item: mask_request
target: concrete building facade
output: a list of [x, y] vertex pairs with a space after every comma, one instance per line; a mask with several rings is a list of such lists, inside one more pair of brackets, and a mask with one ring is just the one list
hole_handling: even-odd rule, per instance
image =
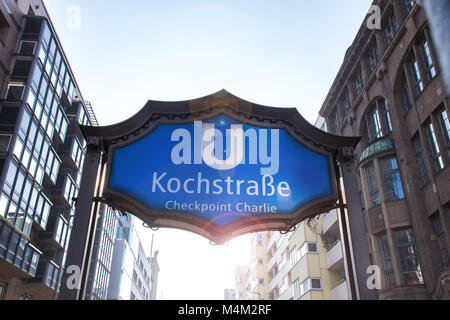
[[[448, 237], [450, 233], [450, 143], [449, 100], [425, 12], [415, 1], [384, 0], [372, 2], [382, 9], [381, 29], [369, 29], [364, 21], [353, 43], [346, 53], [343, 63], [320, 111], [320, 115], [325, 118], [329, 132], [340, 135], [363, 137], [355, 152], [362, 212], [358, 213], [363, 217], [365, 223], [364, 230], [351, 230], [352, 237], [359, 237], [363, 233], [372, 265], [380, 267], [381, 285], [377, 293], [380, 299], [438, 299], [449, 298], [449, 248]], [[354, 259], [358, 264], [358, 254]]]

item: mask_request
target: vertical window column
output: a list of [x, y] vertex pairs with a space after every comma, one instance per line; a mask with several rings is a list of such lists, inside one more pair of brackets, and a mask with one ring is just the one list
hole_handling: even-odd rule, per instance
[[379, 160], [381, 175], [382, 175], [383, 183], [384, 194], [385, 198], [384, 201], [390, 201], [397, 200], [405, 198], [401, 176], [396, 157], [391, 157]]
[[434, 123], [430, 119], [425, 123], [425, 128], [427, 135], [430, 153], [433, 160], [433, 165], [435, 173], [437, 173], [441, 171], [444, 167], [444, 163], [437, 137]]
[[420, 135], [420, 133], [418, 133], [413, 139], [414, 149], [415, 147], [416, 156], [423, 184], [425, 185], [431, 181], [430, 175], [427, 164], [426, 159], [426, 157], [422, 143]]
[[411, 53], [409, 61], [410, 69], [410, 74], [411, 72], [414, 87], [415, 95], [418, 96], [421, 94], [424, 89], [423, 79], [420, 65], [416, 57], [416, 49], [414, 45], [414, 51], [412, 52]]
[[386, 233], [378, 236], [378, 243], [381, 261], [385, 283], [386, 289], [393, 288], [397, 286], [397, 282], [395, 278], [395, 274], [394, 269], [392, 258], [388, 237]]
[[450, 265], [450, 254], [448, 244], [448, 240], [447, 235], [444, 229], [441, 217], [439, 212], [436, 212], [431, 218], [436, 236], [437, 237], [438, 245], [440, 250], [444, 268], [445, 267], [449, 267]]
[[375, 207], [381, 204], [381, 199], [377, 182], [375, 168], [374, 163], [372, 163], [367, 166], [365, 171], [366, 173], [368, 197], [370, 205], [370, 208]]
[[401, 271], [403, 284], [407, 286], [424, 284], [423, 279], [421, 267], [418, 256], [414, 233], [412, 229], [406, 229], [394, 231], [394, 237], [400, 264]]
[[444, 105], [438, 112], [437, 115], [439, 120], [442, 133], [444, 137], [444, 141], [446, 145], [447, 153], [448, 158], [450, 163], [450, 122], [449, 113], [445, 107]]
[[425, 30], [420, 42], [420, 47], [426, 76], [427, 82], [429, 82], [435, 77], [437, 73], [436, 68], [436, 63], [434, 63], [438, 60], [436, 59], [432, 49], [431, 46], [431, 39], [428, 34], [428, 30]]
[[404, 70], [403, 74], [402, 89], [402, 97], [405, 110], [405, 114], [406, 113], [411, 109], [413, 105], [413, 101], [411, 93], [412, 92], [408, 82], [407, 79], [406, 73]]

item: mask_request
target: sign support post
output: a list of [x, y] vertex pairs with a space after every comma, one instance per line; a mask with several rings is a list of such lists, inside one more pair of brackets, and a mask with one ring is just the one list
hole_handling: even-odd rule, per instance
[[[354, 149], [349, 147], [340, 149], [339, 161], [340, 163], [340, 179], [338, 176], [338, 185], [340, 190], [340, 196], [343, 197], [347, 207], [340, 210], [343, 237], [346, 241], [344, 255], [346, 255], [346, 262], [350, 278], [354, 280], [352, 285], [351, 283], [352, 299], [365, 300], [377, 300], [377, 295], [376, 290], [369, 289], [367, 283], [368, 276], [367, 272], [368, 268], [371, 264], [366, 240], [364, 209], [362, 205], [358, 186], [357, 167], [355, 161]], [[357, 264], [355, 260], [356, 255], [358, 258]]]
[[59, 300], [83, 300], [85, 294], [93, 244], [94, 240], [100, 202], [95, 198], [99, 196], [101, 189], [101, 180], [103, 173], [102, 154], [103, 148], [101, 138], [91, 137], [87, 142], [87, 151], [84, 164], [80, 189], [76, 203], [75, 214], [71, 236], [64, 271], [67, 271], [67, 267], [73, 266], [75, 270], [73, 275], [64, 272], [61, 282]]

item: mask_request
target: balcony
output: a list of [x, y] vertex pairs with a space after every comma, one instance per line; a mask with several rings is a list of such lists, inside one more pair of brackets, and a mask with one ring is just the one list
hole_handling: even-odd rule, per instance
[[33, 278], [28, 280], [28, 284], [27, 286], [40, 293], [42, 299], [52, 299], [56, 287], [59, 279], [59, 266], [54, 262], [50, 260], [42, 260], [39, 264], [37, 269], [36, 276]]
[[338, 284], [338, 285], [331, 289], [331, 300], [349, 300], [348, 292], [347, 283], [344, 279], [343, 281]]
[[362, 152], [360, 158], [360, 163], [379, 154], [396, 151], [395, 150], [395, 146], [394, 142], [391, 138], [387, 137], [382, 137], [370, 143]]
[[324, 214], [323, 215], [323, 233], [326, 233], [334, 224], [338, 222], [338, 217], [337, 210], [333, 210], [329, 212]]
[[74, 147], [78, 144], [77, 142], [77, 138], [75, 135], [71, 135], [66, 137], [66, 140], [64, 144], [60, 145], [58, 149], [58, 153], [61, 158], [62, 163], [61, 164], [63, 167], [72, 169], [77, 170], [77, 165], [73, 157], [73, 153]]
[[338, 241], [327, 253], [327, 258], [326, 256], [327, 262], [327, 267], [328, 269], [332, 269], [339, 263], [337, 262], [343, 261], [343, 253], [341, 241]]
[[41, 256], [42, 252], [39, 251], [26, 239], [5, 222], [0, 219], [0, 268], [4, 276], [11, 277], [25, 278], [35, 275], [37, 265]]
[[43, 248], [45, 250], [59, 250], [64, 248], [66, 243], [66, 236], [70, 230], [68, 222], [62, 216], [58, 215], [51, 215], [49, 219], [47, 227], [47, 231], [39, 233], [39, 240], [40, 248]]

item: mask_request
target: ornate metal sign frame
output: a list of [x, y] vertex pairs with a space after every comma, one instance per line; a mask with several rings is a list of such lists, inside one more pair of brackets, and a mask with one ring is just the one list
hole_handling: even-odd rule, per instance
[[[313, 126], [304, 119], [295, 108], [274, 108], [251, 103], [222, 90], [212, 95], [197, 99], [185, 101], [173, 102], [149, 101], [136, 115], [125, 121], [115, 125], [103, 127], [80, 127], [87, 141], [99, 141], [105, 155], [103, 163], [105, 179], [99, 200], [120, 210], [132, 213], [153, 228], [166, 227], [187, 230], [203, 236], [218, 244], [222, 244], [230, 239], [243, 234], [270, 230], [287, 232], [296, 226], [299, 222], [335, 208], [338, 201], [338, 189], [335, 169], [338, 156], [344, 148], [353, 148], [358, 142], [360, 138], [335, 136], [326, 133]], [[128, 195], [109, 188], [109, 181], [115, 149], [130, 145], [148, 135], [158, 126], [164, 124], [185, 124], [212, 119], [220, 115], [224, 115], [243, 124], [270, 129], [283, 129], [300, 144], [314, 152], [326, 156], [329, 163], [330, 184], [332, 189], [331, 195], [314, 200], [298, 208], [292, 213], [264, 214], [242, 218], [221, 228], [212, 221], [187, 213], [165, 210], [154, 210]]]

